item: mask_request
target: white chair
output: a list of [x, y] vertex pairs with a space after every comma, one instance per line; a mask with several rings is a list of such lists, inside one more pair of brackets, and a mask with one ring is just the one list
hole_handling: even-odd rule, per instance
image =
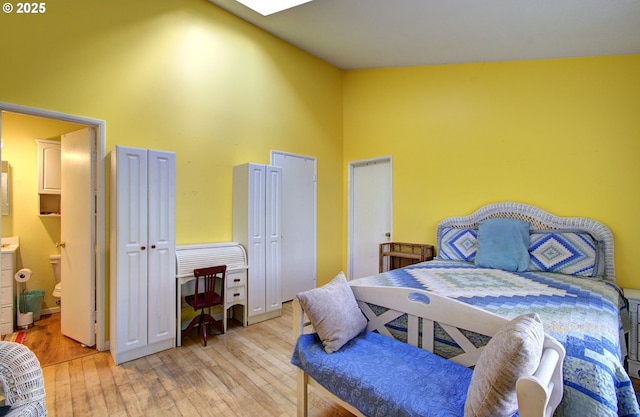
[[39, 361], [33, 352], [25, 346], [19, 343], [0, 341], [0, 379], [5, 395], [5, 404], [10, 405], [11, 409], [7, 416], [18, 416], [33, 417], [46, 416], [44, 381]]

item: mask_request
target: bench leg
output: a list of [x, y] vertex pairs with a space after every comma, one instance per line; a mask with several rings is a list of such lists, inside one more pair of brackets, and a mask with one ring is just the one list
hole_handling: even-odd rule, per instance
[[297, 369], [296, 379], [297, 385], [297, 417], [308, 417], [308, 376], [305, 372], [300, 369]]

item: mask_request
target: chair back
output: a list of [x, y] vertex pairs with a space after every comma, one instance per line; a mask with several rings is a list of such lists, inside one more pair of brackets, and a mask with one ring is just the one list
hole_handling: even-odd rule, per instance
[[226, 264], [217, 266], [194, 269], [195, 282], [194, 309], [199, 309], [216, 305], [222, 304], [224, 299], [224, 294], [226, 270]]
[[5, 415], [28, 416], [46, 416], [47, 412], [45, 404], [45, 390], [42, 369], [36, 356], [27, 346], [14, 342], [0, 341], [0, 392], [4, 391], [6, 406], [11, 405], [11, 412]]

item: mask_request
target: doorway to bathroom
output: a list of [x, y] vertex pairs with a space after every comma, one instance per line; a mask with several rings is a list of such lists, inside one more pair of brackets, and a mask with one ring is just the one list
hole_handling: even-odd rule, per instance
[[23, 344], [33, 351], [39, 361], [41, 366], [43, 367], [69, 361], [98, 353], [97, 349], [85, 346], [70, 338], [63, 335], [61, 328], [60, 312], [42, 315], [40, 320], [34, 322], [34, 326], [28, 329]]
[[[0, 103], [2, 159], [8, 160], [10, 167], [34, 166], [36, 157], [35, 152], [10, 154], [16, 149], [34, 149], [34, 139], [49, 139], [44, 128], [44, 137], [38, 133], [38, 127], [48, 122], [69, 128], [54, 134], [60, 141], [70, 137], [71, 148], [66, 148], [66, 163], [71, 165], [73, 169], [65, 190], [68, 194], [60, 200], [69, 202], [76, 199], [82, 202], [78, 207], [80, 212], [72, 213], [74, 207], [65, 209], [68, 214], [66, 219], [63, 210], [56, 216], [38, 216], [35, 212], [38, 208], [29, 203], [23, 206], [16, 198], [11, 199], [14, 215], [2, 216], [2, 236], [18, 235], [20, 230], [27, 235], [21, 241], [21, 252], [18, 259], [23, 266], [34, 265], [34, 275], [53, 277], [48, 255], [59, 253], [67, 270], [66, 278], [63, 270], [64, 292], [61, 311], [57, 313], [55, 301], [49, 296], [55, 282], [49, 283], [43, 313], [59, 314], [59, 327], [71, 338], [86, 346], [94, 346], [98, 350], [106, 350], [105, 294], [106, 290], [105, 278], [104, 241], [105, 226], [104, 163], [105, 151], [104, 122], [100, 120], [7, 104]], [[12, 180], [14, 189], [27, 189], [36, 195], [38, 188], [31, 183], [29, 175], [16, 175]], [[40, 229], [49, 236], [50, 242], [39, 242], [26, 232], [26, 228]], [[3, 146], [23, 135], [27, 131], [32, 135], [24, 147]], [[89, 230], [69, 232], [69, 223], [76, 227], [78, 218], [89, 219]], [[31, 253], [34, 247], [48, 244], [47, 252], [34, 258]], [[18, 212], [30, 213], [30, 224], [16, 220]], [[80, 250], [79, 254], [66, 253], [68, 249]], [[77, 166], [77, 161], [85, 161], [84, 165]], [[83, 130], [86, 132], [79, 136], [75, 133]], [[33, 330], [34, 337], [41, 337]]]

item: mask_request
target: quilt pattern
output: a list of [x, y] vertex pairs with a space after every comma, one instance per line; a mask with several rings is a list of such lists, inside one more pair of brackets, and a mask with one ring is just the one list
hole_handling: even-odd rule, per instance
[[623, 325], [620, 312], [625, 306], [619, 289], [611, 283], [603, 280], [546, 272], [510, 272], [476, 267], [468, 262], [435, 260], [351, 281], [352, 285], [375, 285], [398, 286], [421, 289], [441, 294], [509, 318], [528, 312], [538, 312], [547, 332], [565, 346], [567, 354], [564, 365], [564, 397], [554, 416], [640, 416], [640, 411], [634, 390], [622, 364], [620, 335]]
[[471, 229], [465, 229], [450, 228], [443, 230], [439, 257], [451, 260], [460, 260], [470, 262], [474, 260], [477, 250], [477, 230]]
[[529, 249], [530, 257], [530, 270], [535, 270], [551, 272], [556, 272], [571, 275], [578, 275], [591, 277], [595, 275], [596, 271], [596, 263], [597, 257], [596, 244], [591, 236], [586, 233], [533, 233], [531, 236], [531, 243]]

